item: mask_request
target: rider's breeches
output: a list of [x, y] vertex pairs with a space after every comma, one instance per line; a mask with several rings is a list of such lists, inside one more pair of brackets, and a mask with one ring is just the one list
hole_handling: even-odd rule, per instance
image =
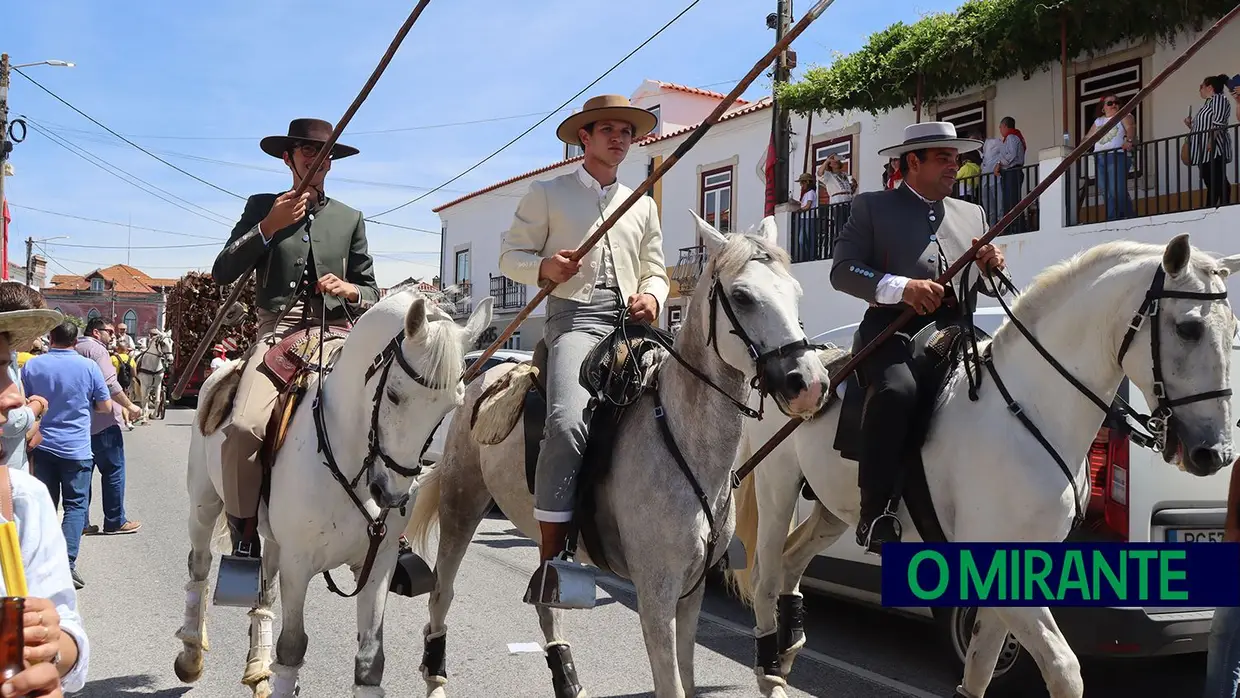
[[225, 510], [231, 516], [246, 518], [256, 516], [262, 479], [261, 467], [257, 458], [278, 393], [275, 384], [258, 369], [269, 346], [266, 342], [259, 342], [247, 353], [242, 370], [242, 377], [234, 400], [230, 423], [224, 427], [225, 440], [222, 449], [222, 469]]
[[587, 442], [589, 420], [592, 414], [589, 391], [580, 380], [582, 363], [591, 350], [616, 326], [619, 293], [599, 288], [587, 304], [554, 297], [548, 298], [544, 337], [548, 351], [546, 384], [548, 393], [546, 422], [535, 478], [535, 519], [544, 522], [569, 522], [572, 518], [576, 499], [578, 480]]

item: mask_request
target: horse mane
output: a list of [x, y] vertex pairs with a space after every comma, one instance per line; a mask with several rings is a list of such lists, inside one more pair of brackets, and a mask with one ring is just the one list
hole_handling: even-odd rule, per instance
[[791, 268], [790, 255], [782, 247], [772, 244], [752, 230], [727, 236], [727, 242], [714, 255], [710, 255], [702, 276], [707, 278], [717, 274], [734, 275], [739, 274], [748, 263], [756, 258], [765, 258], [774, 263], [772, 267], [779, 273], [795, 281]]
[[443, 306], [451, 303], [444, 292], [431, 292], [418, 288], [416, 284], [405, 284], [392, 289], [367, 315], [389, 304], [403, 329], [406, 311], [419, 299], [425, 300], [427, 341], [426, 352], [424, 357], [426, 378], [434, 385], [453, 385], [459, 380], [464, 362], [465, 351], [459, 336], [461, 330]]

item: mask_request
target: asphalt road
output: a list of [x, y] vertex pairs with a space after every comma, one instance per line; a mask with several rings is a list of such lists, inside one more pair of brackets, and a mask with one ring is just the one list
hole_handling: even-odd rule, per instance
[[[210, 643], [205, 674], [195, 685], [180, 684], [171, 667], [181, 644], [173, 637], [183, 618], [187, 503], [183, 479], [192, 412], [170, 409], [165, 422], [140, 427], [126, 434], [128, 515], [145, 523], [138, 535], [84, 538], [78, 566], [88, 585], [78, 596], [93, 650], [88, 687], [78, 695], [94, 698], [133, 696], [219, 698], [251, 695], [239, 682], [247, 647], [248, 620], [243, 609], [210, 607], [208, 625]], [[520, 599], [535, 558], [535, 548], [501, 517], [486, 519], [463, 566], [448, 627], [449, 696], [518, 698], [550, 695], [549, 671], [540, 652], [509, 652], [509, 643], [541, 642], [536, 616]], [[868, 698], [951, 696], [957, 680], [936, 630], [930, 624], [813, 594], [807, 599], [809, 644], [791, 676], [792, 695]], [[631, 697], [652, 695], [650, 674], [631, 588], [623, 583], [602, 583], [595, 610], [567, 613], [566, 628], [582, 680], [592, 696]], [[698, 632], [696, 668], [700, 696], [736, 697], [756, 695], [752, 666], [751, 615], [719, 590], [711, 590]], [[356, 622], [353, 602], [330, 594], [319, 577], [311, 584], [307, 612], [308, 653], [301, 674], [303, 697], [351, 695]], [[1134, 698], [1201, 695], [1202, 656], [1085, 665], [1088, 698]], [[426, 621], [425, 599], [389, 598], [385, 627], [386, 672], [383, 682], [389, 696], [424, 696], [424, 684], [420, 677], [421, 630]], [[101, 521], [97, 496], [93, 521]]]

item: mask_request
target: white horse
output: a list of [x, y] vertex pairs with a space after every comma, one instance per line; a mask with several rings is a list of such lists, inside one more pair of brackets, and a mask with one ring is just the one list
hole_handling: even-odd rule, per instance
[[[1102, 244], [1045, 270], [1012, 305], [1012, 313], [1061, 365], [1108, 406], [1126, 375], [1169, 427], [1150, 421], [1165, 460], [1194, 475], [1207, 476], [1232, 462], [1230, 403], [1224, 392], [1229, 387], [1230, 347], [1237, 323], [1225, 298], [1224, 278], [1240, 269], [1240, 256], [1217, 259], [1192, 249], [1185, 234], [1163, 247], [1122, 241]], [[963, 369], [958, 366], [940, 398], [922, 452], [926, 479], [942, 530], [950, 541], [1047, 542], [1064, 540], [1077, 511], [1073, 493], [1090, 494], [1086, 455], [1105, 413], [1055, 369], [1011, 320], [1006, 320], [989, 343], [996, 372], [1013, 399], [1060, 456], [1075, 484], [1014, 414], [985, 368], [977, 402], [970, 399]], [[735, 579], [754, 607], [759, 650], [757, 678], [762, 696], [785, 696], [786, 678], [805, 635], [785, 609], [800, 606], [799, 580], [812, 559], [858, 521], [857, 462], [842, 459], [834, 448], [840, 404], [838, 400], [794, 432], [742, 484], [737, 506], [738, 534], [753, 553], [751, 566]], [[957, 697], [982, 698], [991, 679], [1008, 631], [1031, 653], [1053, 698], [1080, 698], [1084, 693], [1079, 664], [1047, 608], [979, 608]], [[818, 497], [813, 514], [788, 536], [802, 473]], [[769, 421], [749, 425], [739, 459], [746, 459], [782, 425]], [[904, 507], [900, 509], [905, 541], [921, 539]], [[1161, 295], [1154, 315], [1144, 317], [1147, 290]], [[1183, 402], [1166, 408], [1153, 389], [1160, 379], [1169, 398]], [[1136, 319], [1143, 320], [1138, 331], [1124, 341]], [[1156, 336], [1160, 350], [1156, 362], [1151, 343]]]
[[[693, 653], [706, 571], [722, 558], [733, 533], [730, 466], [739, 443], [743, 403], [757, 374], [781, 410], [789, 414], [811, 414], [821, 407], [826, 373], [798, 323], [799, 285], [790, 272], [788, 254], [778, 247], [774, 218], [764, 219], [758, 233], [723, 235], [698, 217], [698, 228], [710, 255], [700, 289], [686, 308], [686, 320], [671, 346], [684, 363], [661, 355], [655, 385], [642, 393], [619, 425], [610, 469], [592, 490], [606, 566], [615, 574], [633, 580], [657, 698], [680, 698], [694, 693]], [[475, 530], [494, 500], [524, 535], [538, 541], [539, 528], [533, 517], [534, 503], [526, 482], [524, 429], [516, 428], [482, 446], [471, 432], [471, 419], [453, 419], [442, 462], [423, 480], [408, 531], [410, 541], [425, 548], [430, 529], [437, 519], [441, 527], [436, 565], [437, 585], [429, 600], [430, 620], [424, 631], [426, 651], [422, 668], [429, 696], [443, 698], [447, 679], [443, 666], [447, 616], [457, 572]], [[577, 698], [586, 695], [578, 682], [569, 647], [560, 631], [561, 610], [537, 607], [557, 698]], [[469, 415], [485, 389], [514, 370], [511, 364], [497, 366], [469, 385], [460, 415]], [[582, 546], [580, 559], [602, 564], [600, 556]]]
[[[259, 507], [259, 529], [265, 543], [262, 553], [263, 587], [261, 604], [251, 610], [250, 647], [243, 681], [258, 696], [293, 697], [307, 645], [302, 612], [312, 577], [346, 564], [354, 571], [359, 648], [355, 662], [354, 696], [380, 696], [384, 657], [381, 644], [384, 607], [398, 551], [398, 532], [406, 526], [408, 501], [415, 493], [418, 460], [423, 446], [442, 417], [463, 400], [464, 352], [491, 321], [491, 298], [481, 301], [464, 328], [457, 326], [443, 310], [415, 289], [392, 292], [358, 318], [324, 380], [313, 380], [291, 423], [270, 475], [270, 498]], [[199, 413], [191, 442], [187, 478], [191, 505], [189, 524], [191, 546], [184, 625], [176, 634], [185, 646], [174, 663], [178, 678], [191, 683], [201, 675], [206, 641], [207, 578], [212, 564], [211, 538], [228, 539], [223, 518], [221, 455], [224, 423], [240, 377], [236, 359], [213, 373], [202, 386]], [[272, 610], [278, 571], [282, 606], [282, 626], [272, 666]]]
[[163, 398], [165, 373], [172, 364], [175, 350], [171, 331], [152, 330], [149, 341], [133, 356], [136, 367], [134, 374], [134, 387], [135, 403], [143, 410], [138, 422], [146, 422], [150, 411], [158, 407]]

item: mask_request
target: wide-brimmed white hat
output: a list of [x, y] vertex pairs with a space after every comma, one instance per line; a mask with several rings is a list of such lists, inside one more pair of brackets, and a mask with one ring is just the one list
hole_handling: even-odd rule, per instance
[[955, 148], [961, 153], [971, 152], [979, 149], [984, 145], [982, 141], [957, 136], [955, 125], [950, 122], [925, 122], [907, 126], [904, 130], [905, 139], [903, 143], [878, 150], [878, 155], [884, 157], [897, 157], [910, 151], [928, 148]]
[[44, 309], [29, 309], [13, 311], [0, 312], [0, 332], [8, 333], [11, 347], [26, 347], [60, 324], [64, 322], [64, 315], [59, 311]]

